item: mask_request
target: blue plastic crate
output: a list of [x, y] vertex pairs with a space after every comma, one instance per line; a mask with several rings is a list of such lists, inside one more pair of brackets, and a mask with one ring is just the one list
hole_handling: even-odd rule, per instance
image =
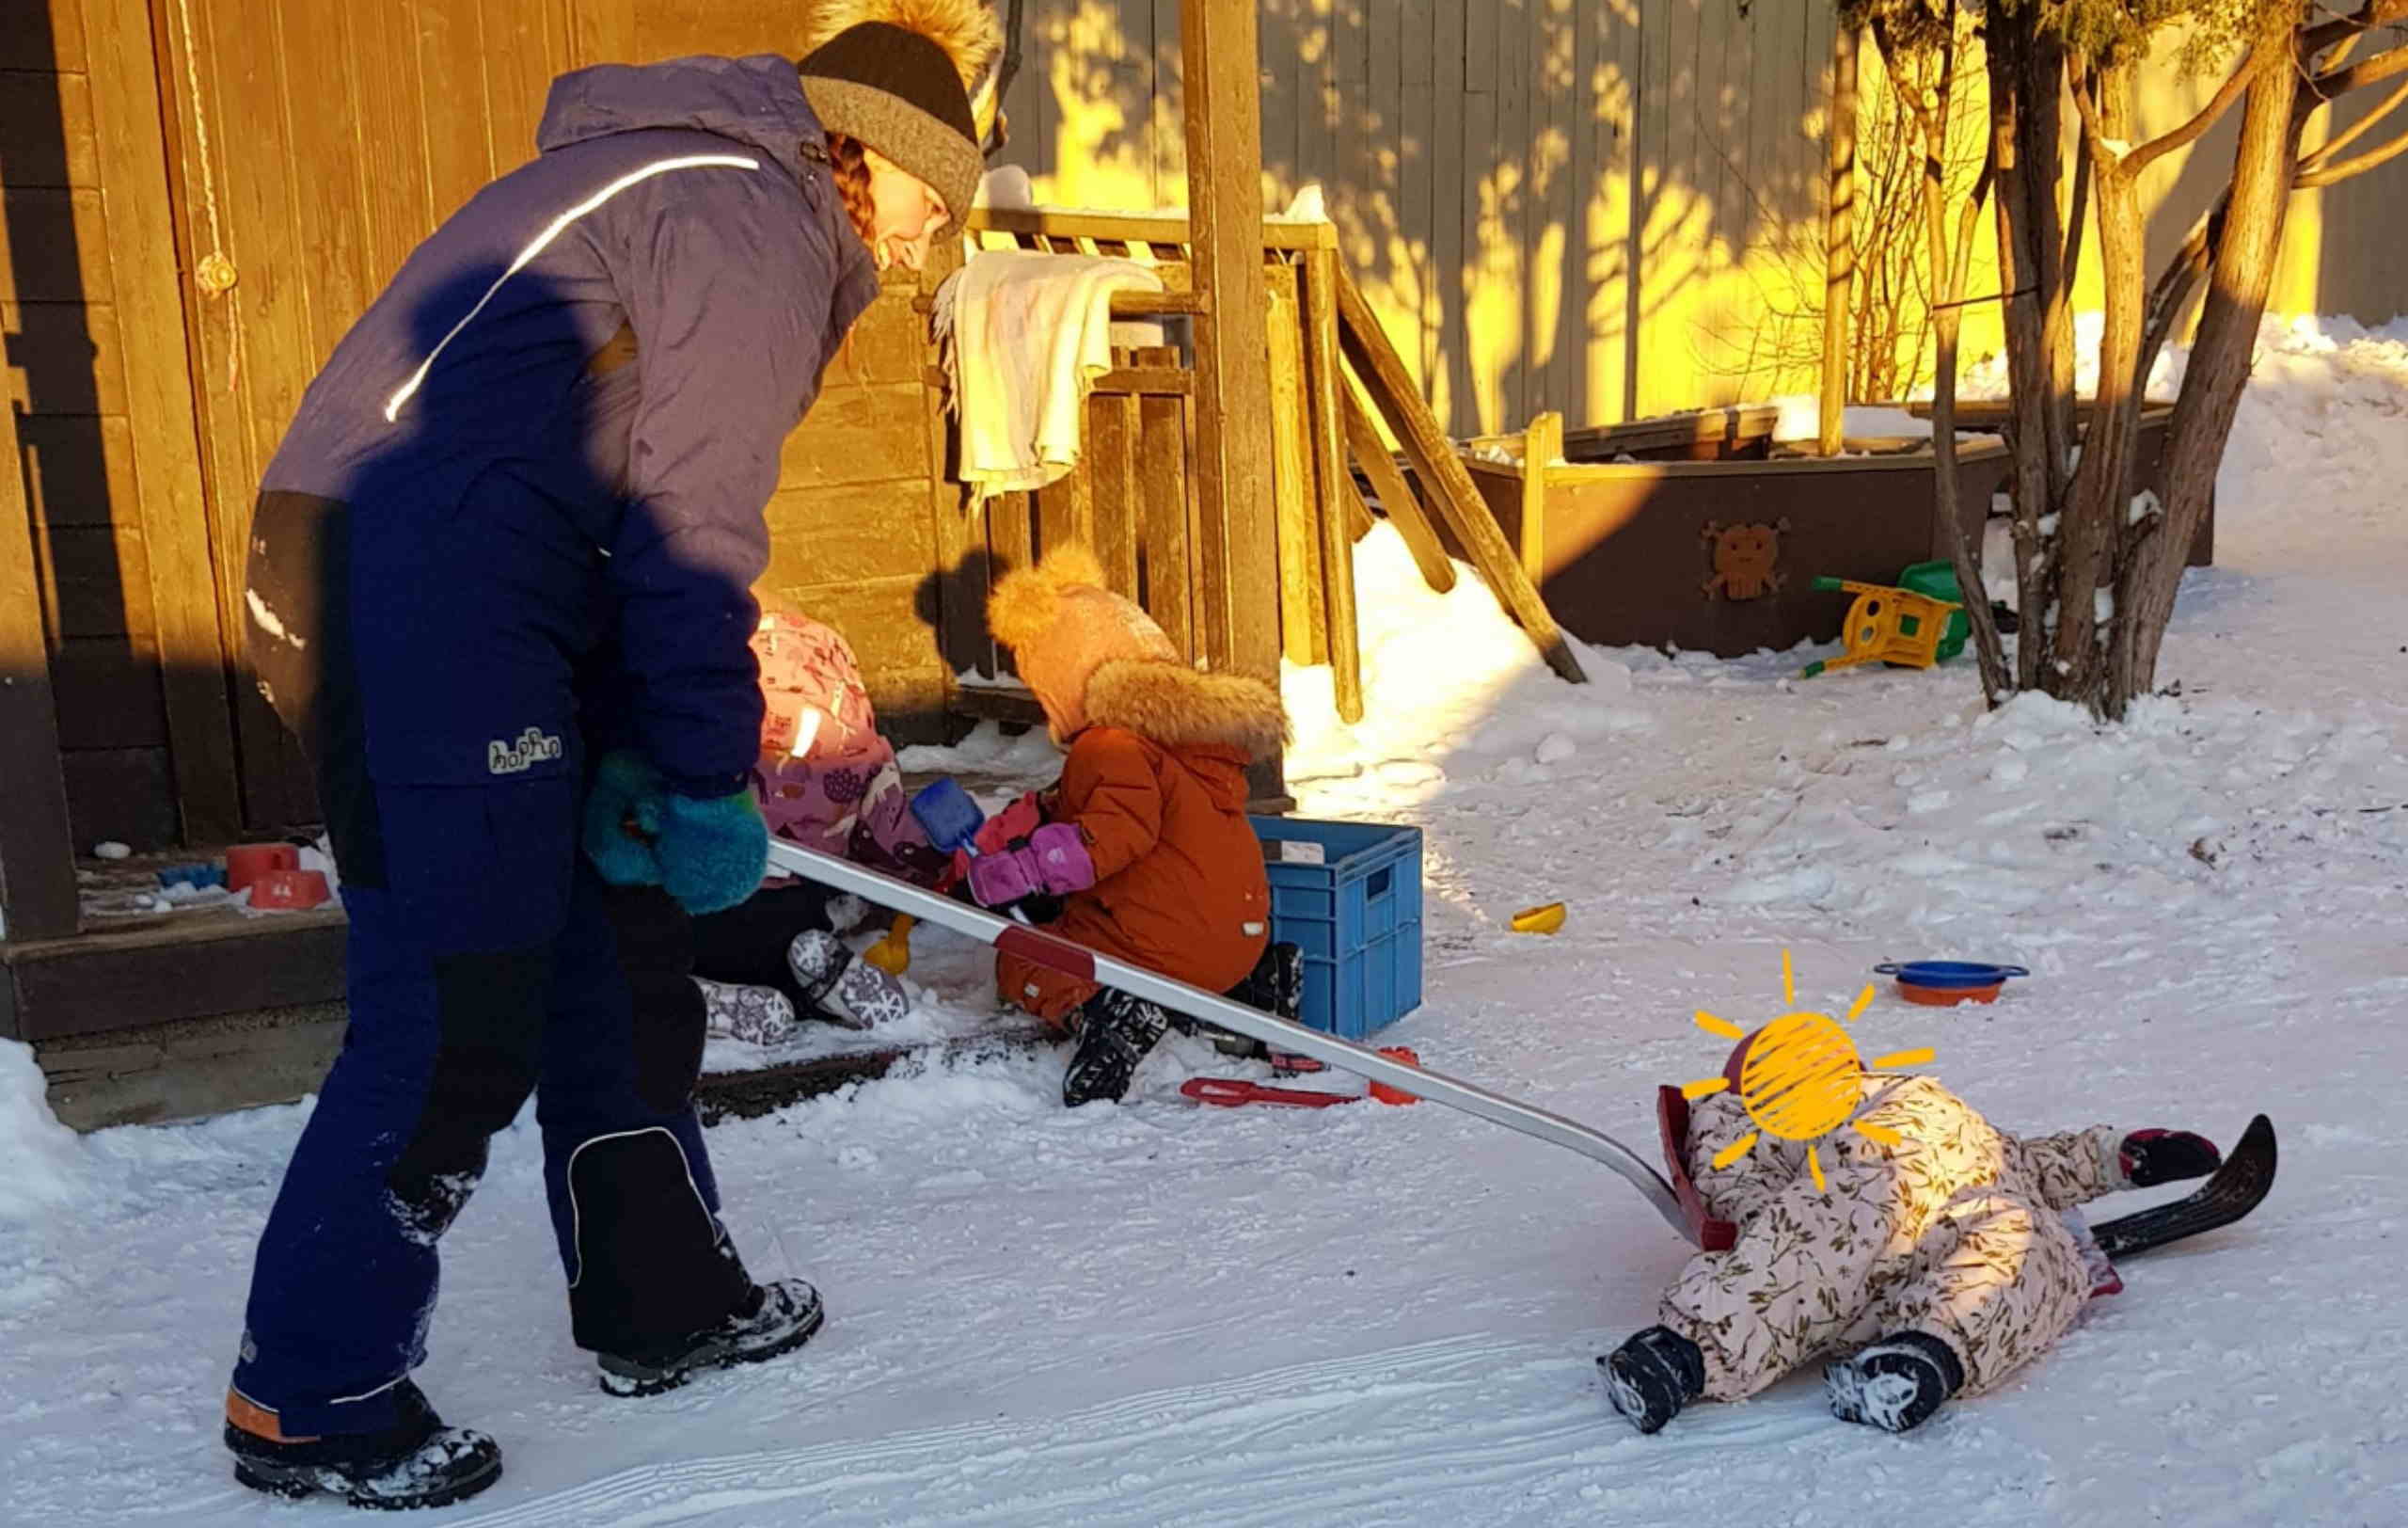
[[[1350, 1040], [1362, 1040], [1413, 1011], [1421, 1002], [1422, 839], [1418, 828], [1258, 816], [1251, 820], [1264, 850], [1273, 910], [1273, 939], [1297, 944], [1304, 951], [1305, 983], [1302, 1022]], [[1323, 863], [1304, 862], [1280, 847], [1286, 842], [1319, 845]]]

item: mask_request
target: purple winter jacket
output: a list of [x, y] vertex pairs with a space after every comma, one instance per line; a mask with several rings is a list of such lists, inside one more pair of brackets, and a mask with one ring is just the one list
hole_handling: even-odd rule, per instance
[[642, 749], [682, 792], [716, 796], [741, 788], [755, 759], [763, 712], [750, 641], [758, 614], [749, 590], [768, 563], [765, 506], [778, 480], [781, 444], [815, 398], [823, 366], [879, 286], [871, 257], [845, 216], [830, 176], [824, 135], [789, 59], [765, 56], [588, 68], [555, 81], [538, 136], [539, 157], [488, 184], [418, 247], [309, 387], [262, 485], [345, 505], [351, 642], [372, 777], [395, 784], [469, 785], [575, 772], [596, 727]]

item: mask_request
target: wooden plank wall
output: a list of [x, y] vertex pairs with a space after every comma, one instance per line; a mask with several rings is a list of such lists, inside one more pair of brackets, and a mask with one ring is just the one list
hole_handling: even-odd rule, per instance
[[88, 40], [79, 4], [11, 5], [0, 24], [0, 196], [7, 221], [0, 249], [0, 399], [13, 415], [15, 450], [1, 467], [24, 487], [29, 525], [0, 530], [31, 536], [73, 839], [84, 845], [112, 837], [145, 848], [175, 841], [178, 830], [148, 546], [137, 510], [125, 345], [113, 276]]
[[[337, 342], [425, 234], [491, 178], [530, 158], [548, 83], [572, 61], [568, 8], [507, 0], [420, 0], [407, 7], [325, 7], [311, 0], [180, 0], [163, 9], [160, 86], [171, 118], [182, 246], [195, 258], [217, 250], [233, 261], [239, 281], [226, 296], [191, 298], [218, 604], [234, 670], [241, 673], [243, 554], [255, 485], [309, 382]], [[245, 819], [255, 832], [312, 820], [314, 798], [299, 751], [246, 681], [233, 686]]]
[[[1582, 425], [1766, 393], [1792, 384], [1767, 299], [1811, 246], [1818, 211], [1814, 175], [1831, 7], [1742, 0], [1262, 0], [1259, 14], [1266, 192], [1275, 210], [1307, 182], [1323, 185], [1346, 260], [1444, 423], [1457, 436], [1513, 430], [1545, 408]], [[1006, 159], [1028, 167], [1044, 200], [1064, 205], [1174, 205], [1184, 198], [1177, 117], [1164, 109], [1178, 78], [1177, 0], [1028, 0], [1028, 65], [1006, 103], [1015, 125]], [[1150, 56], [1152, 80], [1121, 61]]]
[[[239, 648], [243, 548], [254, 485], [303, 391], [334, 344], [421, 238], [485, 183], [533, 155], [536, 125], [552, 78], [584, 63], [784, 48], [800, 7], [701, 0], [428, 0], [403, 8], [325, 8], [309, 0], [182, 0], [166, 11], [162, 84], [173, 121], [182, 239], [191, 256], [224, 248], [241, 277], [230, 294], [192, 298], [217, 604]], [[932, 452], [910, 290], [883, 296], [828, 371], [821, 406], [786, 449], [787, 472], [769, 516], [782, 543], [769, 587], [850, 633], [880, 706], [908, 737], [932, 728], [946, 670], [936, 651], [930, 581], [936, 505], [927, 487]], [[298, 750], [246, 683], [235, 688], [244, 816], [255, 831], [311, 820], [315, 805]], [[917, 492], [916, 514], [893, 515], [887, 489]]]

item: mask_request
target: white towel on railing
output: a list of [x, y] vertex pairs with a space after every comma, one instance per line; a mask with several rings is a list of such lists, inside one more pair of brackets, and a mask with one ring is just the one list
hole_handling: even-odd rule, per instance
[[950, 384], [949, 406], [959, 423], [958, 476], [979, 497], [1040, 487], [1069, 474], [1080, 457], [1085, 400], [1095, 376], [1112, 368], [1110, 296], [1119, 290], [1163, 291], [1164, 283], [1152, 269], [1129, 260], [1000, 249], [975, 254], [938, 289], [934, 316]]

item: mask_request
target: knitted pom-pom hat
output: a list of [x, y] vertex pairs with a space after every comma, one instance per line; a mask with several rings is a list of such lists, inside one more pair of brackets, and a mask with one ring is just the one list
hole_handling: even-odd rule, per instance
[[1081, 545], [1066, 544], [1048, 551], [1035, 567], [1014, 570], [996, 583], [989, 602], [989, 627], [997, 640], [1011, 650], [1021, 676], [1046, 710], [1051, 734], [1064, 743], [1091, 721], [1086, 706], [1088, 683], [1101, 665], [1118, 659], [1180, 664], [1179, 652], [1158, 625], [1136, 604], [1103, 586], [1103, 575], [1095, 554]]
[[995, 24], [991, 13], [976, 0], [879, 0], [878, 4], [848, 8], [865, 18], [832, 34], [804, 56], [798, 65], [806, 96], [824, 129], [855, 138], [932, 187], [943, 199], [950, 217], [943, 235], [958, 231], [972, 205], [984, 167], [965, 80], [982, 72]]

